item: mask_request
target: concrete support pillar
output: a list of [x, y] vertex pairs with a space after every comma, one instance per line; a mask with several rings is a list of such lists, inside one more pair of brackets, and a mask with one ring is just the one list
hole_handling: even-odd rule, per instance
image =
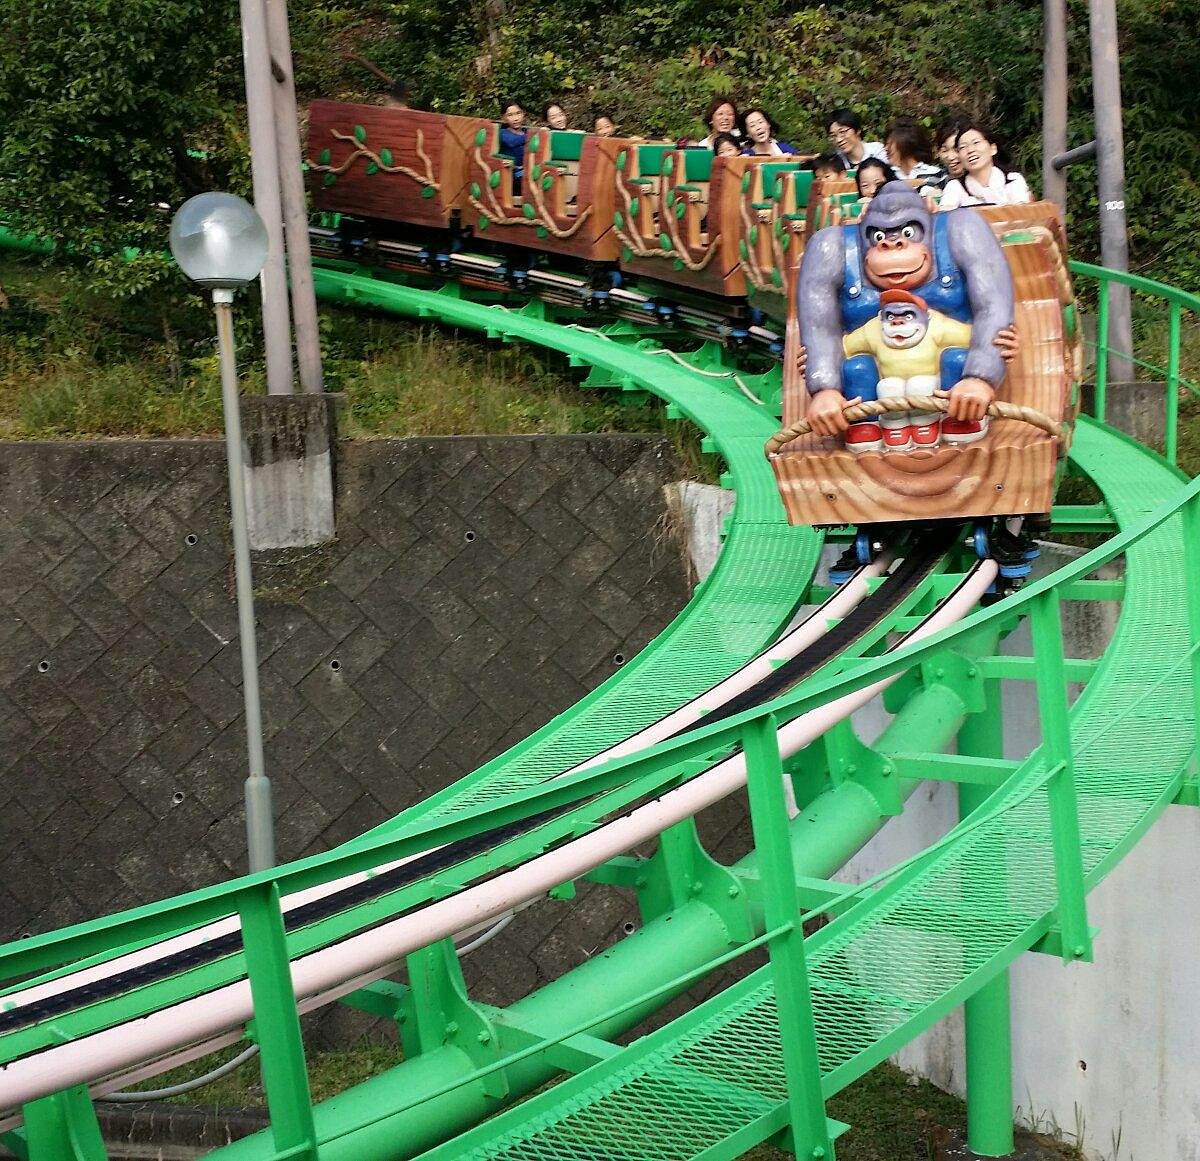
[[267, 228], [269, 243], [268, 258], [260, 277], [268, 391], [272, 395], [289, 395], [293, 389], [291, 332], [286, 273], [278, 157], [268, 35], [263, 0], [240, 0], [243, 55], [247, 101], [254, 203]]
[[256, 550], [307, 546], [326, 542], [334, 537], [332, 438], [333, 425], [330, 413], [330, 396], [305, 394], [286, 397], [242, 396], [242, 418], [245, 447], [245, 482], [250, 546]]
[[269, 44], [275, 130], [293, 324], [295, 329], [295, 345], [301, 387], [304, 392], [317, 393], [324, 391], [316, 301], [312, 275], [307, 206], [305, 194], [287, 6], [286, 0], [264, 0]]
[[[1128, 241], [1126, 216], [1124, 156], [1116, 0], [1089, 0], [1090, 30], [1097, 154], [1102, 265], [1123, 272], [1128, 270]], [[1133, 378], [1130, 288], [1113, 283], [1109, 292], [1108, 381], [1126, 381]]]

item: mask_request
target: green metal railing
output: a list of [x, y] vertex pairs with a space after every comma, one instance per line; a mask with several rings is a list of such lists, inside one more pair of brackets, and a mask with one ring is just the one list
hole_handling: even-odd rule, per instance
[[[1200, 325], [1200, 296], [1138, 275], [1120, 272], [1085, 263], [1072, 261], [1067, 264], [1073, 275], [1098, 283], [1096, 341], [1086, 343], [1095, 353], [1095, 393], [1094, 418], [1106, 423], [1110, 360], [1116, 357], [1160, 378], [1165, 387], [1165, 456], [1172, 465], [1177, 464], [1180, 391], [1185, 388], [1192, 396], [1200, 396], [1200, 384], [1181, 375], [1182, 324], [1185, 311]], [[1114, 352], [1110, 346], [1110, 310], [1108, 289], [1113, 283], [1127, 286], [1144, 301], [1164, 303], [1168, 308], [1166, 365], [1162, 366], [1124, 352]]]
[[[105, 946], [115, 951], [148, 944], [236, 910], [244, 921], [245, 961], [227, 965], [230, 979], [250, 973], [272, 1118], [291, 1144], [279, 1139], [277, 1157], [309, 1155], [311, 1112], [288, 959], [318, 942], [295, 933], [284, 938], [280, 895], [426, 848], [433, 843], [486, 829], [499, 819], [516, 820], [585, 794], [609, 791], [554, 827], [560, 839], [618, 807], [673, 782], [686, 763], [741, 746], [746, 752], [755, 841], [763, 854], [771, 962], [780, 992], [785, 1043], [800, 1046], [787, 1071], [798, 1087], [793, 1104], [794, 1129], [816, 1149], [828, 1146], [827, 1131], [813, 1112], [819, 1087], [813, 1027], [804, 978], [804, 947], [799, 933], [775, 734], [777, 726], [820, 706], [929, 661], [1024, 612], [1032, 613], [1043, 729], [1052, 762], [1049, 785], [1065, 959], [1087, 958], [1089, 945], [1066, 713], [1066, 682], [1059, 613], [1060, 586], [1087, 576], [1181, 513], [1191, 530], [1200, 529], [1200, 479], [1181, 490], [1179, 497], [1062, 570], [1031, 585], [1002, 604], [976, 612], [957, 625], [858, 666], [854, 672], [816, 681], [759, 708], [566, 778], [535, 795], [515, 796], [451, 820], [432, 821], [399, 838], [377, 839], [165, 903], [0, 949], [0, 969], [7, 978], [86, 956]], [[111, 1006], [101, 1024], [111, 1024], [180, 999], [179, 980], [167, 988], [148, 988], [155, 1002]], [[1191, 586], [1188, 600], [1194, 636], [1183, 657], [1195, 661], [1200, 640], [1200, 588]], [[59, 1021], [50, 1040], [91, 1030], [98, 1022]], [[19, 1032], [3, 1039], [4, 1060], [34, 1047]], [[1189, 568], [1200, 572], [1200, 537], [1188, 538]], [[427, 888], [387, 899], [388, 910], [414, 902]], [[527, 837], [507, 853], [516, 860], [529, 855]], [[185, 988], [190, 994], [213, 985], [204, 978]], [[536, 844], [555, 840], [540, 829]], [[360, 913], [354, 926], [371, 921]]]
[[[702, 765], [740, 748], [745, 754], [753, 834], [762, 870], [763, 932], [667, 981], [642, 989], [614, 1008], [422, 1094], [428, 1099], [448, 1095], [646, 1003], [664, 998], [705, 972], [765, 945], [769, 952], [786, 1076], [787, 1116], [800, 1157], [831, 1158], [836, 1129], [824, 1117], [831, 1076], [822, 1074], [798, 891], [783, 796], [783, 769], [776, 736], [779, 726], [838, 698], [954, 654], [969, 656], [977, 642], [1001, 635], [1019, 616], [1029, 615], [1046, 768], [993, 808], [984, 806], [951, 836], [840, 897], [843, 902], [919, 872], [931, 858], [1046, 791], [1062, 959], [1068, 962], [1091, 957], [1075, 768], [1081, 750], [1071, 742], [1066, 688], [1077, 674], [1065, 657], [1060, 606], [1073, 585], [1178, 519], [1187, 576], [1200, 576], [1200, 478], [1105, 543], [1056, 573], [947, 629], [831, 676], [822, 675], [770, 703], [628, 756], [548, 782], [509, 789], [407, 822], [404, 829], [375, 832], [338, 850], [175, 899], [0, 948], [0, 978], [11, 981], [10, 992], [84, 964], [96, 964], [236, 913], [242, 922], [243, 950], [209, 965], [56, 1019], [52, 1027], [30, 1028], [0, 1038], [0, 1062], [146, 1014], [233, 981], [248, 978], [255, 1006], [253, 1037], [260, 1043], [276, 1158], [316, 1158], [322, 1146], [364, 1126], [349, 1120], [335, 1133], [321, 1132], [314, 1121], [289, 960], [450, 893], [477, 878], [525, 861], [546, 846], [586, 832], [640, 799], [669, 789]], [[393, 890], [355, 909], [286, 934], [281, 897], [500, 826], [521, 822], [550, 809], [566, 813], [463, 863], [436, 879]], [[1178, 461], [1179, 391], [1198, 387], [1180, 376], [1183, 314], [1200, 311], [1200, 298], [1139, 277], [1072, 262], [1073, 273], [1100, 281], [1095, 417], [1103, 423], [1108, 404], [1108, 283], [1116, 281], [1169, 305], [1167, 367], [1137, 364], [1165, 376], [1166, 460]], [[1200, 724], [1200, 585], [1185, 590], [1189, 631], [1170, 670], [1142, 692], [1136, 705], [1151, 699], [1168, 676], [1190, 666], [1196, 722]], [[755, 496], [756, 511], [767, 511], [771, 497]], [[29, 1124], [46, 1122], [45, 1108], [33, 1111]], [[456, 1142], [444, 1156], [465, 1156]], [[897, 805], [880, 797], [885, 813]]]

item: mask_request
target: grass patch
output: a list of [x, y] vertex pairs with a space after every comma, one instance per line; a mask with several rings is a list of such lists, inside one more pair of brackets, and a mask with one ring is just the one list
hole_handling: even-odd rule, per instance
[[[936, 1161], [938, 1146], [950, 1131], [966, 1131], [966, 1103], [925, 1081], [911, 1077], [890, 1064], [880, 1065], [829, 1102], [828, 1114], [853, 1126], [837, 1143], [838, 1161]], [[401, 1056], [398, 1046], [370, 1044], [343, 1051], [312, 1052], [309, 1057], [310, 1085], [314, 1102], [328, 1099], [400, 1062]], [[175, 1098], [178, 1103], [226, 1108], [261, 1107], [265, 1104], [258, 1059], [250, 1060], [226, 1077], [195, 1092]], [[199, 1077], [240, 1050], [231, 1048], [134, 1087], [155, 1090]], [[792, 1161], [792, 1154], [771, 1145], [761, 1145], [745, 1155], [748, 1161]], [[1077, 1159], [1081, 1154], [1058, 1133], [1039, 1141], [1055, 1155]]]
[[[309, 1058], [309, 1082], [313, 1101], [318, 1102], [334, 1096], [398, 1064], [402, 1058], [398, 1045], [366, 1044], [348, 1050], [311, 1052]], [[195, 1091], [172, 1098], [173, 1103], [229, 1108], [261, 1107], [266, 1105], [259, 1059], [255, 1056], [227, 1075]], [[201, 1077], [237, 1055], [245, 1046], [240, 1045], [216, 1053], [131, 1087], [131, 1091], [161, 1090]]]
[[[220, 383], [210, 313], [198, 298], [143, 297], [135, 301], [108, 300], [89, 292], [79, 276], [25, 256], [0, 251], [0, 280], [10, 304], [0, 315], [0, 439], [70, 439], [216, 436], [222, 431]], [[715, 483], [718, 471], [714, 458], [699, 452], [700, 432], [691, 424], [669, 421], [659, 400], [637, 400], [616, 390], [583, 387], [563, 356], [529, 346], [492, 344], [471, 334], [353, 310], [322, 307], [321, 330], [327, 389], [346, 394], [342, 434], [355, 439], [466, 434], [515, 435], [599, 433], [647, 433], [671, 438], [686, 475]], [[263, 390], [263, 364], [252, 308], [238, 312], [239, 364], [247, 390]]]

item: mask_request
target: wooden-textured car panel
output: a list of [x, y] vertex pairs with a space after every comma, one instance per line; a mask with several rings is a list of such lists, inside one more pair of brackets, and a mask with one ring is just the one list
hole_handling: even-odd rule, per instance
[[[1018, 420], [993, 419], [988, 433], [979, 443], [903, 453], [849, 453], [840, 441], [809, 435], [793, 441], [771, 460], [790, 521], [795, 524], [861, 524], [957, 517], [1038, 514], [1049, 510], [1053, 496], [1056, 459], [1065, 449], [1064, 442]], [[1064, 336], [1062, 289], [1056, 266], [1059, 257], [1055, 240], [1048, 236], [1003, 245], [1014, 282], [1019, 350], [996, 397], [1000, 400], [1033, 408], [1059, 423], [1073, 420], [1073, 369], [1070, 348]], [[805, 396], [801, 378], [792, 371], [787, 424], [802, 418]]]
[[434, 113], [319, 100], [310, 105], [307, 158], [315, 208], [433, 227], [446, 226], [462, 192], [461, 146], [447, 130], [447, 118]]

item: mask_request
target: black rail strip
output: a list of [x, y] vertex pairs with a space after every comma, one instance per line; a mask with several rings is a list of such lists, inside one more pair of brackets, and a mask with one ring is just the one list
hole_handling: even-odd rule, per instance
[[[883, 621], [933, 569], [957, 536], [961, 525], [941, 526], [917, 539], [898, 568], [829, 632], [743, 693], [673, 736], [678, 736], [765, 703], [807, 677]], [[578, 807], [582, 802], [574, 802], [465, 839], [457, 840], [396, 867], [284, 913], [285, 930], [294, 931], [414, 883], [492, 849]], [[121, 995], [242, 951], [242, 935], [239, 929], [109, 976], [0, 1013], [1, 1036]]]

